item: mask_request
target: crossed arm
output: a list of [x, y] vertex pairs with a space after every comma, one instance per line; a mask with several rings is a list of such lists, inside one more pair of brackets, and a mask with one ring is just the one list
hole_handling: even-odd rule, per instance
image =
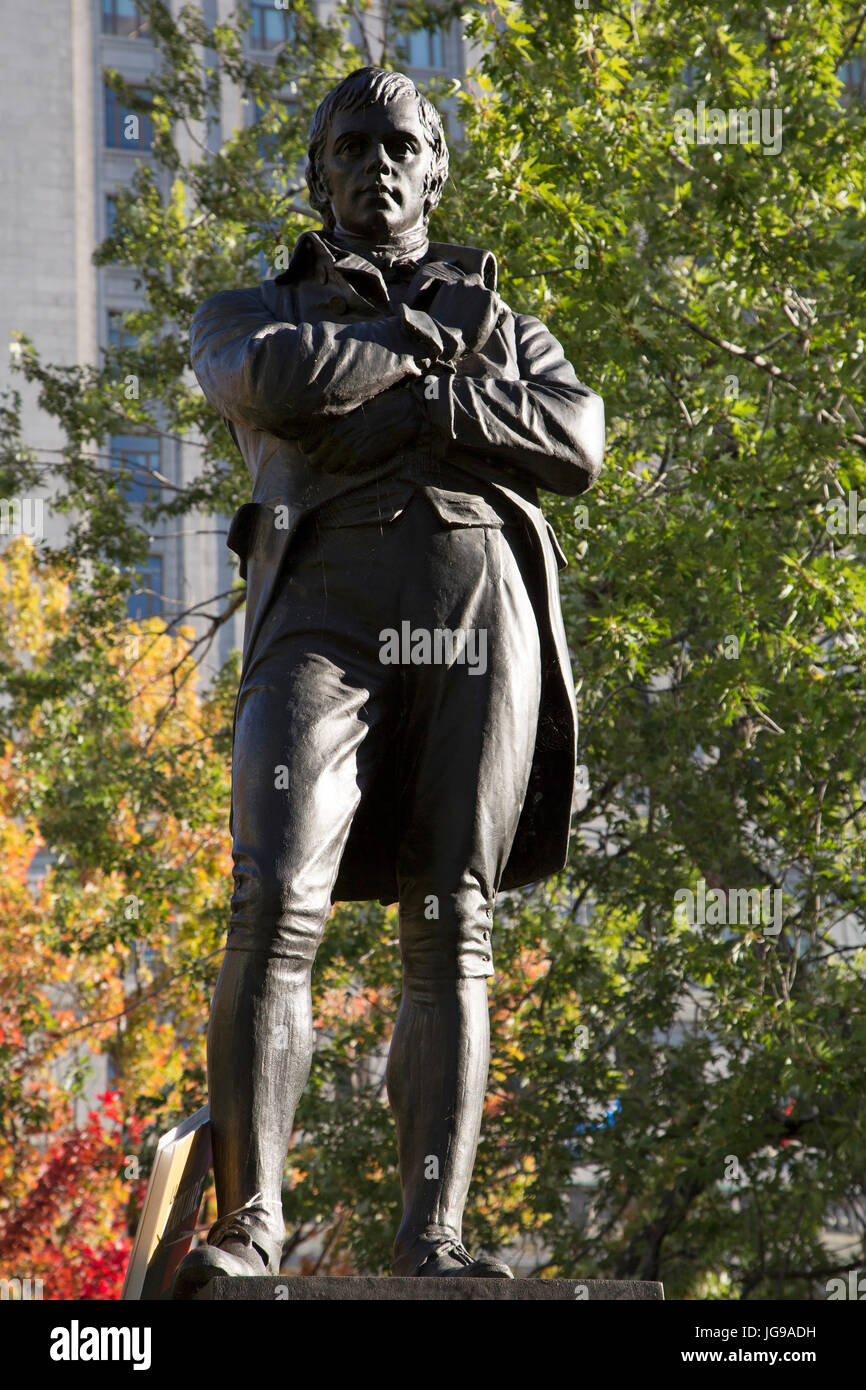
[[514, 316], [519, 380], [454, 374], [455, 337], [431, 313], [402, 306], [397, 314], [348, 324], [321, 322], [295, 325], [274, 320], [255, 289], [218, 293], [200, 309], [193, 322], [191, 344], [192, 363], [207, 399], [229, 420], [297, 441], [317, 467], [362, 472], [415, 440], [426, 421], [443, 441], [496, 462], [537, 486], [568, 495], [577, 495], [589, 487], [600, 469], [604, 442], [604, 419], [602, 399], [578, 381], [557, 342], [539, 320], [527, 315]]
[[347, 324], [327, 322], [293, 324], [273, 318], [257, 289], [221, 292], [211, 297], [197, 312], [191, 326], [191, 361], [206, 398], [229, 420], [285, 438], [298, 438], [315, 421], [343, 415], [403, 380], [420, 376], [430, 367], [443, 343], [428, 315], [404, 308], [399, 314]]

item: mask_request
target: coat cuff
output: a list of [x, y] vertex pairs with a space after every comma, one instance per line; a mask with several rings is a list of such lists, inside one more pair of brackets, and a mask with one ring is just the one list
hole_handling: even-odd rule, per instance
[[436, 323], [426, 312], [412, 308], [405, 303], [401, 303], [397, 311], [397, 316], [413, 343], [414, 351], [413, 355], [418, 355], [420, 351], [427, 360], [428, 365], [442, 356], [444, 351], [443, 338]]
[[408, 387], [411, 393], [421, 404], [426, 418], [437, 434], [449, 442], [454, 441], [453, 396], [452, 392], [453, 372], [430, 374], [413, 380]]

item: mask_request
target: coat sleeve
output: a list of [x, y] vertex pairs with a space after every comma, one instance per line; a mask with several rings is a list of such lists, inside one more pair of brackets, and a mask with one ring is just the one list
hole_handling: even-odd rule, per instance
[[324, 322], [295, 324], [276, 319], [267, 307], [258, 289], [219, 292], [202, 305], [192, 320], [190, 342], [192, 365], [206, 398], [227, 420], [287, 438], [299, 436], [315, 417], [343, 415], [393, 385], [426, 372], [442, 348], [441, 334], [427, 314], [404, 306], [395, 315], [352, 323]]
[[411, 383], [410, 390], [423, 405], [435, 430], [463, 449], [476, 451], [506, 466], [538, 487], [569, 496], [581, 494], [593, 483], [601, 468], [604, 446], [604, 409], [601, 397], [579, 382], [559, 343], [536, 317], [527, 315], [514, 315], [519, 380], [463, 375], [439, 377], [438, 396], [430, 400], [424, 383]]

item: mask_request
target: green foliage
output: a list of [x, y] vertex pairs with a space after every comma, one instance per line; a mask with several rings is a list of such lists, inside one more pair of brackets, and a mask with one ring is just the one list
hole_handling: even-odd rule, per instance
[[[555, 954], [550, 973], [570, 970], [591, 1032], [587, 1055], [564, 1089], [580, 1118], [592, 1102], [619, 1106], [616, 1122], [588, 1132], [580, 1156], [603, 1174], [583, 1236], [560, 1226], [553, 1253], [559, 1268], [665, 1278], [669, 1294], [695, 1297], [712, 1271], [739, 1297], [819, 1296], [831, 1258], [819, 1240], [828, 1210], [862, 1196], [864, 1119], [858, 1078], [863, 1062], [858, 1006], [863, 967], [863, 540], [829, 532], [827, 499], [865, 490], [862, 314], [863, 112], [835, 75], [858, 28], [856, 6], [800, 6], [795, 13], [731, 6], [540, 7], [510, 8], [496, 33], [480, 14], [471, 27], [488, 49], [480, 101], [464, 108], [468, 139], [452, 233], [487, 237], [500, 253], [505, 297], [548, 321], [582, 376], [605, 396], [610, 430], [605, 471], [587, 502], [588, 527], [574, 526], [572, 504], [548, 498], [573, 567], [563, 586], [582, 709], [582, 753], [590, 785], [565, 886], [592, 911]], [[719, 890], [773, 885], [784, 890], [784, 925], [778, 937], [744, 926], [676, 928], [673, 895], [701, 877]], [[676, 112], [705, 107], [779, 109], [782, 149], [677, 142]], [[740, 1180], [724, 1183], [725, 1155], [738, 1158]]]

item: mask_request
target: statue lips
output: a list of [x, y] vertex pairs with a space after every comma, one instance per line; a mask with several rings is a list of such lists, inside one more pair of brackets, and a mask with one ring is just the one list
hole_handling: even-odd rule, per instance
[[383, 202], [387, 199], [392, 202], [396, 202], [394, 192], [384, 184], [378, 183], [368, 186], [364, 191], [364, 195], [368, 197], [373, 197], [376, 201]]

